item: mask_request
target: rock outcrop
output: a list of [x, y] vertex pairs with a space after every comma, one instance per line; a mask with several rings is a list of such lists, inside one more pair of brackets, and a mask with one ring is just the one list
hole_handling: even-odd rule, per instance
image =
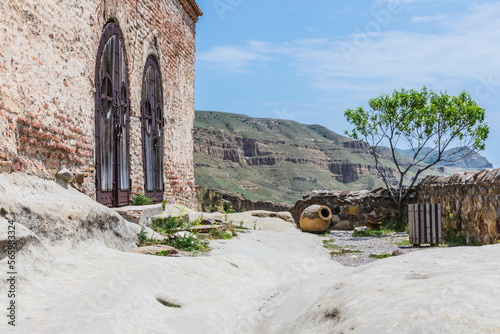
[[[36, 242], [40, 239], [50, 243], [65, 242], [75, 243], [79, 241], [91, 240], [93, 242], [99, 242], [109, 247], [122, 250], [126, 250], [135, 247], [136, 236], [130, 229], [128, 223], [114, 211], [96, 202], [89, 197], [75, 189], [66, 185], [18, 172], [9, 174], [0, 174], [0, 215], [6, 219], [11, 220], [26, 229], [26, 240]], [[23, 231], [20, 227], [19, 232]]]

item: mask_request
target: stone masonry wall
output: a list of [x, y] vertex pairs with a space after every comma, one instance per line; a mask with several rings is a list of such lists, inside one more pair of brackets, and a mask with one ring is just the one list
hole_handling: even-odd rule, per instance
[[[442, 220], [445, 233], [454, 233], [466, 236], [468, 243], [493, 244], [500, 241], [500, 169], [487, 169], [479, 172], [468, 172], [460, 173], [449, 176], [430, 176], [421, 181], [416, 188], [415, 193], [410, 195], [410, 203], [435, 204], [442, 204]], [[314, 192], [300, 200], [289, 210], [297, 224], [304, 209], [310, 205], [317, 204], [328, 206], [332, 211], [331, 228], [336, 229], [352, 229], [370, 222], [377, 222], [395, 216], [397, 208], [386, 190], [380, 188], [370, 191], [358, 191], [354, 192], [344, 191], [324, 191]]]
[[329, 207], [333, 214], [330, 227], [335, 230], [349, 230], [359, 226], [362, 226], [369, 222], [379, 222], [383, 220], [394, 216], [397, 208], [395, 204], [390, 197], [388, 191], [382, 188], [378, 188], [371, 191], [320, 191], [316, 191], [300, 200], [289, 210], [298, 226], [300, 217], [305, 208], [313, 204], [325, 205]]
[[130, 145], [132, 193], [144, 192], [144, 181], [141, 143], [140, 104], [143, 71], [147, 57], [152, 54], [158, 58], [163, 81], [165, 124], [164, 145], [164, 164], [165, 198], [170, 202], [179, 202], [192, 207], [195, 203], [194, 173], [192, 149], [192, 128], [194, 119], [195, 23], [197, 16], [186, 12], [186, 6], [195, 5], [193, 0], [47, 0], [42, 2], [34, 0], [14, 0], [1, 2], [2, 17], [0, 23], [0, 166], [3, 171], [9, 170], [12, 161], [22, 161], [15, 169], [24, 168], [27, 173], [53, 179], [56, 169], [64, 165], [80, 176], [82, 189], [91, 197], [95, 197], [94, 150], [94, 127], [95, 67], [97, 51], [104, 26], [112, 20], [118, 23], [124, 36], [131, 102]]
[[494, 244], [500, 240], [500, 169], [491, 169], [477, 172], [460, 173], [445, 177], [429, 176], [421, 182], [418, 188], [418, 203], [440, 203], [442, 207], [442, 219], [445, 230], [455, 231], [463, 234], [467, 237], [469, 242], [478, 242], [482, 244]]

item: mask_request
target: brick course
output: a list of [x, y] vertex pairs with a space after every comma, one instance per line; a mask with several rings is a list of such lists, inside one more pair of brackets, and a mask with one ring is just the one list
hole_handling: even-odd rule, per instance
[[11, 161], [16, 157], [25, 163], [25, 172], [53, 179], [57, 168], [64, 165], [83, 177], [83, 188], [89, 196], [95, 197], [95, 131], [94, 127], [95, 71], [96, 55], [104, 26], [112, 20], [118, 23], [124, 36], [129, 83], [131, 107], [130, 138], [130, 153], [132, 193], [144, 193], [140, 108], [143, 70], [148, 55], [155, 55], [159, 61], [163, 82], [165, 129], [164, 136], [164, 169], [165, 197], [168, 202], [178, 202], [195, 207], [195, 195], [191, 131], [194, 119], [195, 23], [201, 12], [193, 0], [115, 0], [97, 1], [49, 0], [41, 2], [34, 0], [13, 0], [3, 3], [0, 33], [0, 161]]

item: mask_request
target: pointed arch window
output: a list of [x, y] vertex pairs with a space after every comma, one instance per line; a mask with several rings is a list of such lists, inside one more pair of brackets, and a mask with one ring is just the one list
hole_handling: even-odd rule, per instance
[[95, 108], [96, 166], [96, 177], [97, 201], [107, 206], [120, 206], [129, 204], [130, 192], [129, 147], [129, 96], [127, 70], [122, 34], [118, 24], [112, 22], [106, 25], [101, 39], [96, 62], [96, 72], [95, 83], [96, 87]]
[[153, 56], [149, 56], [146, 62], [143, 76], [141, 105], [142, 117], [142, 135], [143, 163], [145, 183], [145, 194], [157, 202], [162, 200], [164, 191], [163, 180], [163, 134], [164, 128], [162, 87], [161, 74], [156, 60]]

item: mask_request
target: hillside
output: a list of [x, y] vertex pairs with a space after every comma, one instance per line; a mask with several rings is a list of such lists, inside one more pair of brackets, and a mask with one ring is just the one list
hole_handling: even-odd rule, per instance
[[[255, 118], [238, 114], [207, 111], [196, 111], [194, 139], [195, 175], [197, 185], [205, 188], [226, 190], [239, 193], [251, 200], [271, 200], [279, 202], [293, 203], [312, 190], [324, 189], [349, 190], [371, 189], [383, 184], [378, 174], [369, 148], [366, 143], [358, 142], [329, 130], [319, 125], [307, 125], [288, 120]], [[389, 175], [394, 175], [394, 170], [389, 167], [384, 170]], [[394, 166], [389, 160], [384, 161], [385, 166]], [[442, 167], [439, 172], [435, 170], [431, 172], [435, 174], [443, 171]]]
[[[435, 165], [438, 166], [442, 166], [459, 169], [474, 170], [489, 168], [493, 167], [491, 163], [484, 157], [477, 153], [473, 153], [470, 149], [466, 148], [466, 149], [450, 162], [440, 162]], [[398, 153], [408, 157], [413, 156], [413, 152], [410, 148], [406, 150], [397, 150]], [[425, 163], [429, 163], [436, 160], [437, 153], [433, 153], [428, 156], [424, 161]], [[425, 156], [426, 153], [429, 152], [430, 148], [424, 148], [418, 157], [419, 159]], [[445, 156], [451, 152], [455, 152], [460, 148], [453, 148], [444, 152]]]

